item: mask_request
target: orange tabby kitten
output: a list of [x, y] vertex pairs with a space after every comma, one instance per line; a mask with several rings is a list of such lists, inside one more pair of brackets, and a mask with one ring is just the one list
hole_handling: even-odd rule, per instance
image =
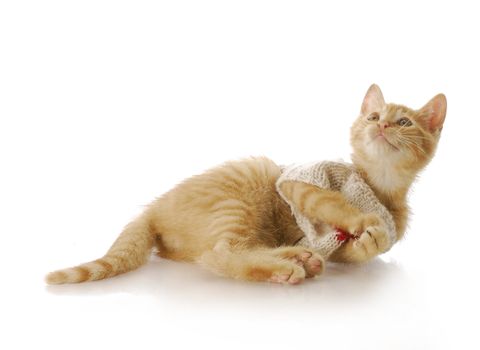
[[[161, 257], [181, 261], [195, 262], [218, 274], [238, 279], [296, 284], [323, 271], [324, 259], [314, 251], [294, 245], [304, 235], [297, 225], [289, 207], [276, 191], [275, 184], [281, 172], [279, 166], [267, 158], [252, 158], [242, 161], [230, 162], [187, 180], [149, 205], [142, 215], [127, 226], [103, 258], [75, 267], [50, 273], [46, 279], [49, 284], [72, 283], [103, 279], [135, 269], [147, 261], [154, 245]], [[446, 114], [446, 97], [442, 94], [437, 95], [418, 111], [399, 105], [385, 103], [379, 87], [372, 84], [364, 98], [360, 115], [351, 128], [352, 160], [354, 164], [381, 201], [394, 217], [398, 238], [403, 236], [406, 226], [408, 211], [406, 195], [418, 172], [432, 159]], [[357, 240], [349, 240], [331, 256], [330, 260], [344, 262], [364, 262], [383, 252], [387, 241], [381, 219], [374, 214], [364, 214], [347, 203], [340, 193], [321, 189], [307, 184], [292, 181], [283, 184], [282, 190], [311, 221], [320, 221], [360, 235]], [[376, 228], [366, 232], [368, 226]]]

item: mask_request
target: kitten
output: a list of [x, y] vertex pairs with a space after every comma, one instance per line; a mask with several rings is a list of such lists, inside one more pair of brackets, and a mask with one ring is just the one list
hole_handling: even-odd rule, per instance
[[[245, 280], [296, 284], [323, 271], [324, 259], [314, 251], [294, 245], [304, 235], [297, 225], [289, 207], [276, 191], [275, 184], [281, 172], [279, 166], [269, 159], [261, 157], [226, 163], [205, 173], [188, 179], [150, 204], [144, 212], [126, 227], [103, 258], [71, 268], [52, 272], [45, 278], [48, 284], [74, 283], [108, 278], [137, 268], [148, 261], [152, 248], [156, 247], [159, 256], [173, 260], [195, 262], [220, 275]], [[362, 176], [394, 217], [398, 238], [402, 237], [406, 228], [408, 211], [406, 196], [409, 188], [418, 173], [430, 160], [434, 154], [446, 114], [446, 97], [442, 94], [437, 95], [418, 111], [400, 105], [386, 104], [378, 85], [372, 85], [364, 98], [360, 115], [351, 127], [352, 160]], [[362, 232], [359, 241], [349, 240], [331, 256], [330, 260], [342, 262], [364, 262], [374, 257], [382, 251], [386, 234], [381, 221], [375, 214], [364, 214], [347, 203], [340, 193], [321, 189], [301, 182], [285, 182], [281, 190], [313, 221], [319, 220], [351, 232]], [[365, 228], [372, 225], [377, 228], [374, 235], [365, 232]]]

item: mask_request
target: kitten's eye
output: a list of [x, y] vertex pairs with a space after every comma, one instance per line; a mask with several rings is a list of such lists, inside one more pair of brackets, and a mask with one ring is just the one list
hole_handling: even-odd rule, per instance
[[412, 124], [412, 122], [407, 118], [402, 118], [397, 121], [397, 123], [398, 125], [403, 126], [411, 126]]
[[368, 121], [378, 121], [379, 119], [379, 114], [376, 112], [374, 112], [370, 114], [367, 118]]

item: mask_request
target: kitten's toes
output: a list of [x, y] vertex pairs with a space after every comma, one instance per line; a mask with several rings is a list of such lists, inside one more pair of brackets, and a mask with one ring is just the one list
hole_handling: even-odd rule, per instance
[[324, 269], [324, 261], [323, 257], [314, 252], [306, 251], [299, 255], [305, 269], [307, 278], [311, 278], [322, 273]]
[[356, 250], [357, 256], [359, 261], [363, 261], [368, 260], [382, 253], [387, 249], [388, 245], [388, 237], [385, 231], [379, 226], [370, 226], [364, 231], [358, 239], [353, 244], [354, 249]]
[[287, 284], [298, 284], [304, 281], [306, 275], [305, 270], [301, 267], [295, 264], [291, 264], [291, 266], [285, 266], [273, 269], [270, 277], [267, 281], [276, 283]]
[[371, 226], [373, 227], [368, 227], [366, 230], [370, 235], [375, 243], [375, 245], [377, 249], [377, 253], [381, 253], [385, 252], [388, 248], [389, 244], [389, 238], [386, 232], [382, 227], [378, 226]]
[[304, 268], [306, 273], [306, 277], [310, 278], [320, 274], [323, 272], [325, 263], [323, 257], [317, 253], [308, 249], [301, 247], [286, 247], [281, 250], [279, 256], [289, 260]]

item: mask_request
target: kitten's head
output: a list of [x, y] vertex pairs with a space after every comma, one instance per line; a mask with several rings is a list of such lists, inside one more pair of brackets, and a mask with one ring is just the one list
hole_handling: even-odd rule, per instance
[[[385, 102], [380, 88], [374, 84], [369, 88], [363, 101], [360, 115], [351, 128], [351, 141], [353, 148], [352, 160], [358, 166], [369, 173], [371, 178], [377, 178], [379, 185], [385, 180], [385, 186], [401, 187], [409, 185], [415, 176], [430, 160], [433, 156], [438, 142], [446, 114], [446, 97], [442, 94], [436, 95], [422, 108], [414, 110], [404, 106]], [[388, 169], [393, 170], [390, 174], [398, 174], [398, 179], [380, 179], [388, 174]], [[397, 183], [388, 184], [390, 180]]]

